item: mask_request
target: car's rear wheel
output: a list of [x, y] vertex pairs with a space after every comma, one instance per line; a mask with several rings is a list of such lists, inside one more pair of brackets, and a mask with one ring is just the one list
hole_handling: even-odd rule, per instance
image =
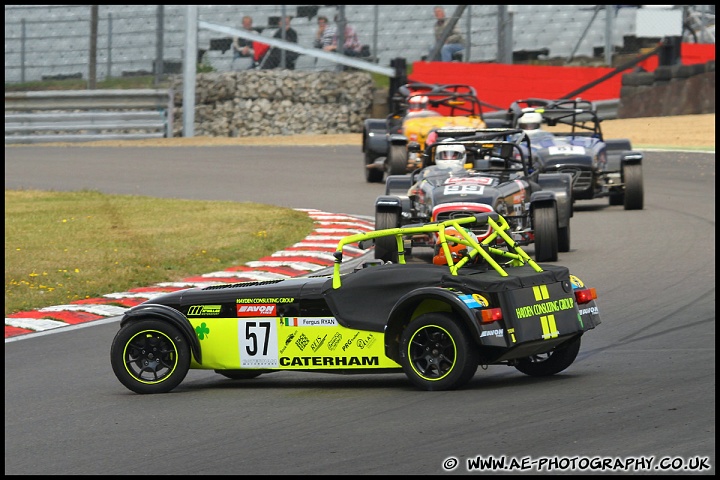
[[[398, 263], [398, 254], [395, 236], [383, 236], [375, 239], [375, 258], [383, 260], [385, 262], [389, 262]], [[376, 212], [375, 221], [375, 230], [380, 230], [400, 227], [400, 217], [398, 212], [394, 211], [385, 211], [381, 212]]]
[[408, 155], [407, 147], [404, 145], [391, 145], [390, 147], [389, 154], [386, 160], [386, 170], [388, 175], [401, 175], [407, 173]]
[[421, 315], [414, 320], [402, 331], [400, 339], [400, 362], [406, 375], [414, 385], [424, 390], [433, 391], [457, 389], [466, 384], [474, 375], [477, 370], [479, 359], [478, 351], [465, 327], [449, 313], [434, 312]]
[[366, 150], [364, 154], [364, 164], [363, 164], [366, 181], [369, 183], [379, 183], [383, 181], [384, 176], [384, 172], [382, 168], [370, 167], [375, 161], [379, 157], [371, 151]]
[[113, 371], [120, 382], [132, 391], [141, 394], [167, 393], [180, 384], [189, 370], [191, 353], [189, 343], [178, 328], [166, 322], [154, 319], [144, 319], [128, 323], [119, 330], [111, 345], [111, 363]]
[[533, 223], [534, 235], [535, 253], [536, 261], [540, 262], [551, 261], [557, 261], [559, 244], [558, 239], [558, 225], [557, 214], [553, 205], [547, 206], [536, 206], [533, 210]]
[[215, 372], [226, 377], [230, 379], [237, 380], [242, 380], [255, 378], [259, 376], [265, 372], [254, 370], [215, 370]]
[[624, 200], [624, 210], [639, 210], [643, 209], [644, 203], [644, 194], [643, 185], [642, 166], [639, 164], [633, 164], [623, 166], [623, 173], [625, 189]]
[[574, 339], [560, 346], [548, 353], [535, 355], [521, 359], [515, 364], [515, 368], [522, 373], [532, 376], [548, 376], [553, 375], [562, 371], [569, 367], [575, 360], [578, 354], [581, 343], [581, 337], [579, 336]]

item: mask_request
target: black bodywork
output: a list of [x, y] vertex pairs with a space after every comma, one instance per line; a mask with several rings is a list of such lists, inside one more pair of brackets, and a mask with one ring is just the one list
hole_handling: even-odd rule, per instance
[[[112, 370], [122, 385], [139, 394], [167, 393], [180, 384], [190, 368], [211, 370], [231, 380], [246, 380], [277, 371], [306, 371], [332, 373], [405, 373], [411, 383], [423, 390], [448, 390], [462, 387], [471, 379], [480, 365], [505, 364], [531, 376], [551, 376], [569, 367], [576, 359], [582, 335], [600, 323], [596, 292], [562, 266], [536, 264], [506, 233], [507, 223], [494, 212], [419, 226], [354, 234], [339, 240], [332, 272], [305, 277], [191, 288], [161, 295], [129, 309], [122, 317], [110, 351]], [[396, 264], [369, 260], [343, 272], [342, 253], [344, 246], [359, 246], [391, 235], [401, 249], [403, 236], [422, 232], [439, 234], [443, 242], [458, 242], [473, 250], [456, 264], [448, 253], [447, 264], [407, 263], [401, 254]], [[470, 223], [485, 225], [506, 240], [503, 249], [467, 236], [453, 237], [451, 231], [462, 231]], [[492, 258], [505, 258], [502, 267]]]

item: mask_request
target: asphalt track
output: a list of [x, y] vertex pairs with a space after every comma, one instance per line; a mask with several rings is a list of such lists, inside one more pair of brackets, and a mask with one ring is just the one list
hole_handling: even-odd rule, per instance
[[[517, 461], [521, 468], [492, 473], [519, 473], [552, 467], [542, 473], [566, 473], [593, 460], [597, 470], [580, 469], [577, 473], [715, 473], [715, 153], [647, 152], [644, 164], [645, 210], [628, 212], [601, 199], [579, 204], [572, 222], [572, 249], [558, 261], [597, 289], [603, 323], [585, 336], [578, 359], [567, 371], [553, 377], [537, 380], [502, 365], [479, 370], [467, 389], [451, 392], [423, 392], [412, 388], [403, 375], [345, 376], [290, 372], [273, 373], [247, 382], [234, 382], [211, 372], [192, 371], [179, 387], [167, 395], [141, 396], [127, 391], [113, 376], [109, 360], [110, 343], [117, 329], [117, 319], [112, 318], [5, 343], [5, 474], [411, 474], [468, 473], [470, 461], [479, 457]], [[359, 216], [373, 216], [373, 202], [384, 186], [366, 184], [361, 173], [362, 159], [358, 147], [255, 147], [161, 148], [14, 147], [5, 149], [5, 187], [57, 190], [97, 189], [104, 192], [178, 198], [250, 201]], [[663, 470], [672, 463], [690, 470]]]

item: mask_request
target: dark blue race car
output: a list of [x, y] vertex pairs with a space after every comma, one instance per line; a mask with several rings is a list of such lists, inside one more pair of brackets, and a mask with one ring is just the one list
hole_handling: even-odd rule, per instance
[[632, 150], [630, 139], [607, 139], [603, 136], [597, 111], [591, 102], [580, 99], [568, 100], [525, 99], [513, 102], [508, 112], [507, 122], [526, 131], [530, 137], [536, 169], [544, 173], [569, 173], [572, 177], [572, 187], [573, 202], [608, 196], [610, 205], [623, 205], [625, 210], [643, 210], [644, 198], [642, 167], [643, 153]]

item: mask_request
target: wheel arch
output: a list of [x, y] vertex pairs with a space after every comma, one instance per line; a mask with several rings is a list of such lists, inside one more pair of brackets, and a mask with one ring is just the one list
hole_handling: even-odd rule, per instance
[[198, 339], [192, 326], [184, 315], [179, 311], [169, 306], [157, 304], [148, 304], [135, 307], [125, 313], [120, 323], [121, 327], [129, 323], [145, 319], [151, 318], [166, 322], [178, 328], [183, 334], [190, 345], [192, 354], [198, 364], [202, 364], [202, 356], [201, 347]]
[[468, 330], [475, 342], [479, 345], [479, 337], [478, 328], [475, 324], [475, 317], [471, 310], [454, 294], [446, 290], [436, 287], [428, 287], [419, 289], [400, 298], [389, 315], [384, 334], [386, 356], [399, 363], [400, 359], [399, 353], [400, 335], [404, 328], [414, 319], [420, 315], [432, 312], [445, 312], [454, 314]]

